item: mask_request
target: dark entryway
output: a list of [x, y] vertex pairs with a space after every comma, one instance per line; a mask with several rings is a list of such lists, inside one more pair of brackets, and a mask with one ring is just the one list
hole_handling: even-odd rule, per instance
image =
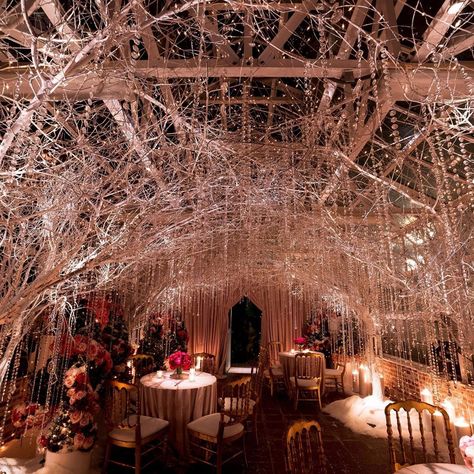
[[231, 308], [229, 315], [231, 331], [231, 365], [234, 367], [245, 367], [257, 359], [260, 345], [261, 327], [261, 311], [249, 298], [244, 297], [241, 301]]

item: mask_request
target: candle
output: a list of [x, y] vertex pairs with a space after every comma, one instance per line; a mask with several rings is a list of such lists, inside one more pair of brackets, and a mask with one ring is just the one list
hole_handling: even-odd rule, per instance
[[157, 377], [160, 379], [164, 378], [163, 377], [163, 372], [162, 370], [158, 370], [157, 373]]
[[420, 391], [421, 401], [429, 404], [433, 405], [434, 402], [432, 393], [427, 387]]
[[189, 373], [188, 381], [193, 382], [196, 380], [196, 369], [194, 368], [190, 368]]
[[454, 424], [454, 429], [456, 437], [457, 442], [456, 443], [458, 446], [460, 439], [464, 436], [471, 436], [471, 427], [469, 423], [465, 420], [464, 416], [463, 416], [456, 418]]
[[290, 351], [291, 354], [295, 354], [295, 352], [296, 352], [294, 348], [293, 347]]
[[352, 391], [355, 393], [359, 392], [359, 387], [358, 374], [359, 374], [357, 370], [355, 368], [352, 372]]
[[448, 398], [440, 405], [444, 408], [448, 414], [450, 419], [452, 425], [456, 417], [455, 414], [455, 409], [453, 404], [449, 398]]
[[196, 369], [199, 370], [200, 370], [201, 366], [202, 358], [203, 357], [199, 356], [196, 359]]
[[365, 397], [371, 394], [371, 384], [370, 375], [368, 372], [368, 367], [361, 365], [359, 368], [359, 392], [361, 397]]

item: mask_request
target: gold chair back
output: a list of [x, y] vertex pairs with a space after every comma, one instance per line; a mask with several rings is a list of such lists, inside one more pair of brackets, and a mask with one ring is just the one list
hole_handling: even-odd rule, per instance
[[323, 354], [314, 352], [308, 352], [306, 353], [300, 353], [296, 354], [295, 359], [295, 374], [296, 380], [301, 379], [309, 380], [313, 378], [316, 382], [318, 378], [321, 383], [322, 371], [323, 373], [324, 356]]
[[[137, 385], [116, 381], [109, 381], [105, 388], [105, 406], [106, 404], [105, 417], [107, 426], [111, 429], [115, 427], [124, 428], [136, 428], [138, 437], [140, 433], [140, 409], [139, 390]], [[131, 415], [136, 415], [134, 422], [130, 420]]]
[[269, 364], [271, 366], [279, 365], [279, 353], [282, 352], [282, 345], [280, 341], [271, 341], [267, 343], [267, 348]]
[[[449, 417], [446, 411], [442, 408], [426, 403], [413, 400], [407, 400], [389, 404], [385, 408], [385, 412], [390, 460], [392, 472], [396, 472], [403, 467], [419, 463], [436, 462], [441, 462], [440, 441], [441, 437], [445, 438], [450, 462], [454, 464], [455, 460], [454, 448]], [[398, 442], [395, 441], [394, 430], [392, 424], [392, 412], [395, 412], [396, 427], [398, 434]], [[414, 429], [419, 432], [419, 444], [414, 434]], [[433, 450], [433, 454], [428, 453], [428, 447], [431, 443]], [[400, 413], [403, 409], [405, 416]], [[404, 438], [404, 431], [408, 438]], [[402, 425], [406, 422], [406, 427]]]
[[315, 421], [296, 421], [288, 430], [286, 438], [286, 454], [287, 470], [292, 474], [326, 474], [326, 460], [324, 452], [320, 425]]
[[235, 423], [242, 423], [249, 417], [250, 411], [250, 399], [252, 391], [252, 377], [247, 376], [228, 383], [223, 388], [223, 394], [222, 399], [226, 401], [225, 408], [221, 411], [231, 419]]
[[130, 361], [132, 365], [133, 373], [132, 383], [137, 383], [140, 379], [142, 377], [154, 371], [156, 367], [153, 356], [148, 354], [136, 354], [131, 356], [127, 359], [127, 363]]
[[193, 362], [196, 369], [205, 372], [212, 374], [216, 374], [216, 359], [215, 355], [208, 353], [204, 352], [200, 352], [192, 355]]

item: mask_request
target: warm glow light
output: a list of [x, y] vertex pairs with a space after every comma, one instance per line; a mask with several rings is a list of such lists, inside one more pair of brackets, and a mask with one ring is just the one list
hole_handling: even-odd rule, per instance
[[455, 15], [459, 13], [463, 7], [464, 3], [463, 1], [455, 1], [448, 9], [448, 14], [453, 15]]
[[159, 379], [163, 378], [163, 372], [162, 370], [158, 370], [157, 372], [157, 376]]
[[201, 356], [198, 356], [196, 362], [196, 369], [199, 370], [200, 370], [201, 366], [202, 358]]
[[460, 416], [455, 419], [455, 426], [460, 427], [469, 427], [470, 429], [470, 424], [468, 423], [464, 417], [465, 416]]
[[456, 418], [455, 413], [455, 409], [453, 404], [450, 399], [446, 399], [441, 405], [446, 411], [447, 412], [451, 422], [453, 422], [455, 419]]
[[189, 373], [188, 381], [193, 382], [196, 380], [196, 369], [194, 368], [190, 368]]

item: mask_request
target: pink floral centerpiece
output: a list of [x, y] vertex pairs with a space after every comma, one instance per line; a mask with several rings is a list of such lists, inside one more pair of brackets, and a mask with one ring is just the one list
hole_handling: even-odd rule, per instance
[[181, 377], [183, 370], [189, 370], [192, 365], [192, 360], [188, 353], [180, 351], [176, 351], [176, 352], [170, 355], [168, 361], [170, 369], [174, 370], [177, 377]]
[[298, 337], [294, 339], [294, 343], [297, 345], [299, 350], [302, 350], [307, 342], [306, 337]]
[[474, 436], [462, 436], [459, 442], [459, 448], [463, 457], [464, 462], [466, 466], [470, 471], [474, 472]]

